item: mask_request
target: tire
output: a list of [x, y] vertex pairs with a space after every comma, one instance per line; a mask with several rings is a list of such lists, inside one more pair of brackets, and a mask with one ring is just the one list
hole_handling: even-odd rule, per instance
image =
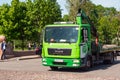
[[108, 60], [104, 60], [103, 63], [106, 64], [113, 64], [115, 60], [113, 53], [110, 54], [111, 59]]
[[89, 68], [91, 67], [91, 61], [88, 57], [86, 64], [86, 67]]
[[51, 70], [55, 71], [58, 70], [58, 67], [56, 67], [50, 66]]
[[88, 59], [87, 57], [86, 66], [81, 69], [84, 71], [88, 71], [92, 66], [92, 61], [89, 57]]
[[120, 52], [117, 52], [117, 55], [120, 56]]

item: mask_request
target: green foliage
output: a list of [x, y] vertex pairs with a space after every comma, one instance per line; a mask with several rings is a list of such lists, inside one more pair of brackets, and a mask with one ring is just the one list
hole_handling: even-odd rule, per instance
[[102, 17], [99, 22], [100, 22], [100, 25], [98, 29], [100, 31], [99, 34], [100, 35], [102, 35], [98, 37], [102, 40], [100, 41], [106, 41], [103, 43], [110, 43], [110, 41], [109, 41], [111, 38], [111, 33], [110, 35], [111, 31], [111, 26], [110, 26], [108, 17], [104, 16], [106, 17]]
[[53, 23], [55, 21], [60, 21], [61, 19], [61, 12], [60, 7], [56, 1], [57, 0], [28, 0], [25, 2], [21, 2], [18, 0], [12, 0], [11, 5], [5, 4], [4, 3], [1, 7], [0, 5], [0, 34], [5, 34], [8, 41], [13, 40], [21, 40], [23, 45], [25, 40], [30, 41], [36, 42], [40, 42], [40, 33], [44, 27], [45, 25]]
[[120, 27], [119, 29], [120, 23], [120, 13], [118, 11], [117, 12], [115, 8], [111, 7], [112, 8], [107, 8], [100, 5], [97, 5], [97, 6], [94, 4], [89, 0], [67, 0], [68, 5], [67, 7], [69, 10], [69, 18], [70, 20], [75, 22], [75, 18], [77, 14], [77, 10], [80, 8], [86, 12], [86, 13], [90, 18], [94, 24], [98, 31], [99, 35], [99, 41], [100, 41], [106, 44], [111, 44], [112, 42], [112, 40], [117, 39], [116, 41], [119, 46], [120, 42], [119, 44], [120, 40], [119, 42], [120, 39], [119, 38], [120, 32], [119, 34], [120, 30]]
[[5, 27], [9, 26], [10, 21], [9, 23], [9, 17], [8, 13], [9, 9], [9, 5], [7, 4], [3, 4], [0, 8], [0, 34], [6, 34], [8, 32], [6, 30], [8, 29]]
[[12, 1], [11, 5], [5, 4], [4, 3], [1, 7], [0, 5], [0, 34], [4, 34], [7, 38], [8, 41], [13, 40], [20, 40], [22, 41], [21, 44], [25, 43], [23, 42], [25, 41], [40, 42], [40, 37], [42, 30], [46, 24], [51, 24], [54, 22], [63, 20], [64, 21], [71, 21], [75, 22], [76, 19], [75, 18], [77, 14], [78, 9], [81, 8], [82, 8], [94, 23], [94, 24], [98, 31], [99, 35], [99, 40], [104, 43], [112, 43], [113, 40], [116, 40], [117, 43], [116, 44], [120, 45], [120, 38], [119, 40], [120, 32], [120, 12], [116, 11], [116, 9], [112, 7], [110, 8], [106, 8], [100, 5], [97, 5], [97, 6], [94, 4], [89, 0], [67, 0], [68, 5], [67, 6], [67, 7], [69, 11], [69, 15], [64, 15], [64, 16], [61, 20], [61, 12], [60, 7], [56, 1], [57, 0], [28, 0], [25, 2], [21, 2], [18, 0], [12, 0]]
[[65, 22], [69, 21], [69, 15], [64, 15], [63, 17], [63, 21], [67, 21]]
[[[34, 39], [35, 42], [37, 38], [38, 40], [36, 41], [39, 41], [39, 38], [37, 37], [40, 37], [40, 33], [44, 27], [45, 25], [50, 24], [56, 21], [60, 21], [61, 19], [61, 14], [60, 7], [56, 1], [57, 0], [34, 0], [33, 2], [30, 0], [27, 2], [27, 10], [28, 8], [27, 15], [28, 19], [29, 17], [28, 25], [31, 26], [32, 30], [32, 36], [29, 37], [29, 39]], [[33, 36], [35, 37], [34, 34], [35, 36], [36, 34], [36, 38], [32, 38], [34, 37]], [[29, 33], [30, 35], [30, 32]]]

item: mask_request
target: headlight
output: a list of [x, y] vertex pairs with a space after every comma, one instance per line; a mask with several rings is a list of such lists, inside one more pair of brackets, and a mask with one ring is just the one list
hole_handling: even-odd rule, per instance
[[44, 62], [41, 64], [45, 65], [48, 63]]
[[81, 61], [77, 60], [73, 60], [73, 63], [79, 63]]
[[73, 66], [79, 66], [79, 64], [73, 64]]
[[45, 57], [44, 59], [43, 57], [42, 61], [46, 61]]

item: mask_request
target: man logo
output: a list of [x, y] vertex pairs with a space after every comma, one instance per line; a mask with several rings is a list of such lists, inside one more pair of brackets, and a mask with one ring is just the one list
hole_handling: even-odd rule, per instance
[[55, 53], [63, 53], [63, 50], [55, 50]]

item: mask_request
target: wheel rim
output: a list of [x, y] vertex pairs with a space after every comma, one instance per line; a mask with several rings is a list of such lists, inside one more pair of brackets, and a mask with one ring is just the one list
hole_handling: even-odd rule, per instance
[[91, 66], [91, 64], [90, 60], [87, 60], [87, 62], [86, 66], [89, 67]]

